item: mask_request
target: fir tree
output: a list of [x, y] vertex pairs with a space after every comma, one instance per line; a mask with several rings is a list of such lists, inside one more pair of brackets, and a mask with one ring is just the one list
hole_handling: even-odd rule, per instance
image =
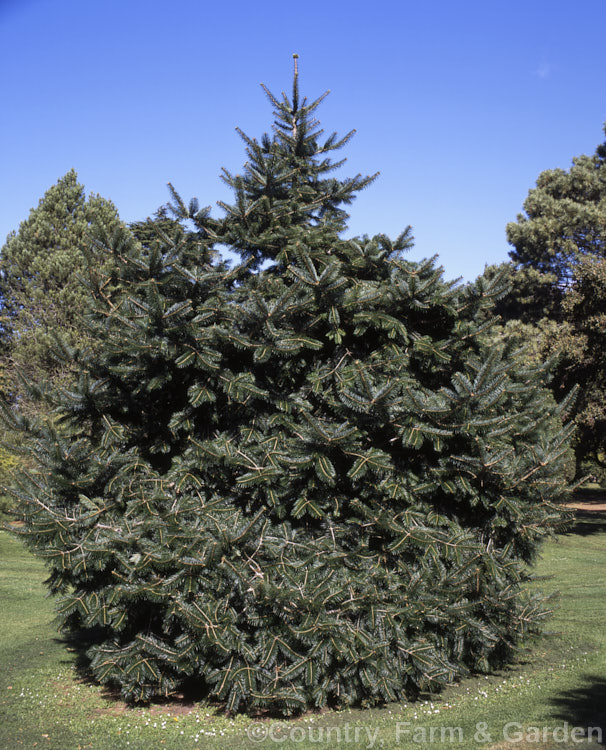
[[[323, 136], [312, 116], [320, 101], [300, 99], [296, 71], [292, 97], [270, 98], [276, 115], [274, 132], [258, 141], [243, 135], [249, 158], [241, 176], [225, 175], [236, 196], [221, 220], [176, 199], [176, 214], [197, 224], [196, 241], [177, 231], [141, 245], [127, 232], [99, 244], [90, 280], [96, 307], [89, 320], [98, 345], [86, 356], [79, 352], [80, 380], [70, 391], [53, 394], [62, 427], [12, 420], [28, 433], [40, 470], [21, 479], [25, 542], [47, 560], [63, 628], [90, 638], [91, 671], [100, 682], [120, 687], [125, 698], [136, 701], [169, 694], [192, 679], [230, 710], [269, 708], [288, 714], [314, 706], [364, 704], [401, 699], [452, 680], [469, 670], [486, 670], [505, 661], [520, 637], [545, 616], [544, 603], [524, 596], [524, 579], [542, 538], [561, 518], [555, 502], [567, 492], [561, 467], [571, 428], [562, 426], [567, 404], [557, 406], [543, 388], [545, 367], [528, 368], [508, 345], [485, 348], [480, 313], [501, 290], [498, 279], [465, 287], [445, 282], [433, 259], [416, 264], [404, 256], [412, 241], [408, 229], [394, 243], [384, 236], [343, 239], [346, 206], [373, 178], [336, 179], [331, 154], [349, 140]], [[226, 243], [243, 258], [233, 270], [216, 260], [213, 244]]]

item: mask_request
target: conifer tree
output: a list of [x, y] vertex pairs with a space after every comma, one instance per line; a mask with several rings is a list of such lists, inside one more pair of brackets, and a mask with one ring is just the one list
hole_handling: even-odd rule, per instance
[[[571, 431], [563, 422], [568, 403], [556, 405], [544, 389], [545, 367], [527, 368], [507, 344], [486, 349], [480, 312], [501, 290], [498, 279], [464, 287], [444, 281], [433, 259], [417, 263], [404, 256], [412, 241], [409, 228], [394, 242], [382, 235], [344, 240], [345, 206], [374, 178], [337, 179], [331, 155], [350, 138], [324, 137], [313, 117], [319, 102], [300, 98], [296, 71], [292, 97], [269, 95], [275, 114], [274, 131], [258, 141], [243, 134], [249, 158], [241, 175], [224, 174], [235, 194], [220, 220], [174, 196], [176, 214], [197, 224], [196, 243], [185, 234], [159, 232], [157, 242], [138, 243], [129, 232], [99, 240], [89, 279], [95, 307], [88, 320], [98, 343], [89, 354], [64, 352], [79, 359], [80, 379], [70, 391], [52, 393], [63, 427], [11, 418], [27, 433], [40, 469], [20, 480], [25, 540], [48, 564], [63, 628], [88, 638], [92, 673], [101, 683], [118, 686], [126, 699], [138, 701], [169, 694], [193, 680], [230, 711], [269, 708], [286, 714], [324, 705], [367, 705], [407, 697], [452, 680], [469, 670], [487, 670], [508, 658], [518, 639], [545, 616], [545, 603], [524, 595], [524, 579], [542, 538], [562, 517], [554, 503], [567, 493], [561, 463]], [[214, 243], [228, 244], [243, 260], [233, 270], [215, 259]]]
[[548, 169], [539, 175], [524, 204], [524, 213], [507, 225], [507, 237], [513, 248], [510, 255], [514, 265], [511, 290], [495, 309], [508, 323], [507, 327], [514, 336], [527, 338], [532, 348], [560, 356], [551, 386], [557, 396], [571, 388], [574, 383], [582, 384], [575, 419], [577, 430], [575, 448], [578, 476], [590, 474], [600, 481], [606, 479], [605, 398], [606, 371], [601, 353], [606, 312], [603, 301], [603, 280], [606, 261], [606, 141], [598, 145], [594, 154], [575, 156], [569, 169]]
[[12, 374], [10, 390], [19, 394], [23, 402], [24, 393], [14, 372], [16, 366], [30, 382], [55, 375], [58, 364], [52, 354], [54, 334], [59, 331], [74, 345], [82, 341], [85, 332], [80, 322], [89, 296], [79, 279], [86, 267], [85, 255], [92, 226], [103, 225], [110, 234], [120, 223], [115, 206], [109, 201], [97, 195], [86, 196], [83, 185], [79, 183], [76, 172], [72, 169], [50, 187], [20, 226], [18, 232], [11, 232], [0, 252], [0, 296], [4, 313], [3, 328], [4, 349], [2, 356]]
[[510, 256], [516, 268], [511, 303], [517, 304], [519, 315], [527, 322], [534, 322], [543, 317], [561, 319], [561, 299], [574, 282], [575, 268], [584, 257], [604, 257], [606, 250], [606, 141], [598, 145], [594, 154], [575, 157], [569, 170], [549, 169], [539, 174], [535, 187], [530, 190], [524, 204], [524, 213], [518, 215], [517, 220], [506, 225], [507, 238], [512, 247]]

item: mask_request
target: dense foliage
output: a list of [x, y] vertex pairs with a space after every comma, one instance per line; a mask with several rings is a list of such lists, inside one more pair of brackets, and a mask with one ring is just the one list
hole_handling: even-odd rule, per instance
[[568, 171], [562, 169], [546, 170], [538, 176], [535, 188], [531, 189], [524, 203], [524, 213], [507, 225], [507, 238], [513, 248], [510, 254], [515, 266], [524, 271], [517, 281], [523, 298], [523, 286], [533, 300], [522, 300], [535, 309], [539, 301], [543, 306], [541, 317], [557, 315], [561, 297], [573, 282], [575, 268], [580, 259], [587, 256], [604, 256], [606, 252], [606, 141], [598, 146], [594, 154], [576, 157]]
[[[16, 231], [10, 233], [0, 251], [0, 397], [19, 406], [20, 414], [41, 413], [45, 410], [43, 403], [32, 397], [27, 384], [49, 381], [57, 386], [68, 381], [72, 373], [72, 363], [58, 361], [53, 352], [58, 333], [73, 346], [82, 345], [89, 341], [82, 319], [89, 295], [79, 279], [87, 267], [85, 256], [93, 228], [102, 227], [110, 233], [120, 224], [114, 204], [96, 195], [86, 196], [74, 170], [70, 171], [51, 186]], [[0, 449], [0, 509], [7, 511], [13, 509], [4, 488], [11, 484], [15, 469], [28, 459], [19, 453], [19, 437], [4, 429]]]
[[577, 426], [576, 453], [579, 474], [590, 473], [602, 481], [606, 476], [606, 363], [604, 359], [606, 327], [606, 308], [604, 304], [604, 280], [606, 276], [606, 141], [598, 146], [594, 154], [575, 158], [569, 170], [556, 169], [542, 172], [524, 204], [524, 213], [507, 226], [507, 236], [514, 249], [510, 254], [515, 267], [511, 291], [498, 305], [498, 309], [515, 337], [526, 340], [539, 357], [557, 354], [559, 359], [552, 386], [557, 397], [569, 390], [574, 384], [582, 384], [575, 419]]
[[[498, 278], [463, 287], [445, 282], [434, 261], [407, 261], [408, 229], [393, 243], [385, 236], [344, 240], [345, 206], [372, 178], [336, 179], [330, 155], [351, 137], [323, 139], [312, 114], [320, 102], [300, 100], [296, 73], [292, 98], [272, 99], [276, 117], [273, 133], [258, 141], [245, 136], [248, 159], [241, 175], [224, 174], [235, 195], [222, 220], [175, 197], [177, 221], [141, 244], [126, 230], [100, 240], [89, 272], [94, 309], [88, 319], [97, 344], [89, 353], [64, 351], [78, 362], [81, 377], [72, 388], [50, 394], [62, 424], [8, 417], [27, 434], [40, 468], [21, 480], [20, 500], [28, 545], [47, 560], [63, 628], [90, 639], [91, 670], [98, 681], [119, 687], [127, 700], [147, 700], [193, 681], [231, 710], [269, 708], [287, 713], [310, 707], [395, 700], [453, 679], [467, 669], [484, 670], [507, 659], [516, 641], [545, 615], [543, 604], [523, 594], [526, 571], [543, 537], [561, 518], [553, 503], [567, 492], [562, 468], [571, 427], [563, 426], [566, 404], [558, 406], [544, 387], [545, 367], [528, 367], [508, 344], [486, 348], [481, 313], [503, 291]], [[215, 258], [214, 244], [228, 245], [244, 261], [232, 270]], [[195, 242], [178, 225], [188, 221], [196, 224]]]
[[51, 186], [17, 231], [10, 234], [0, 252], [0, 297], [3, 315], [3, 353], [4, 371], [11, 381], [6, 389], [13, 398], [26, 398], [26, 393], [21, 386], [16, 371], [31, 382], [61, 375], [59, 365], [52, 353], [55, 335], [59, 331], [71, 345], [81, 344], [86, 335], [81, 319], [87, 304], [88, 294], [79, 279], [87, 267], [85, 256], [90, 241], [89, 236], [94, 227], [103, 227], [110, 233], [120, 224], [116, 209], [112, 203], [96, 195], [86, 196], [74, 170], [70, 171]]

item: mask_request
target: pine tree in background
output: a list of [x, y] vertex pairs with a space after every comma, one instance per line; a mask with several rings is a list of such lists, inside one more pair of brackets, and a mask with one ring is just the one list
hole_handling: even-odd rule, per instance
[[15, 373], [15, 367], [31, 383], [58, 375], [57, 362], [52, 353], [54, 333], [58, 331], [73, 345], [81, 343], [85, 334], [81, 320], [89, 295], [79, 279], [86, 270], [85, 254], [92, 226], [103, 226], [110, 233], [120, 224], [115, 205], [97, 195], [86, 197], [83, 185], [78, 182], [76, 172], [72, 169], [47, 191], [27, 219], [20, 224], [19, 231], [10, 234], [0, 252], [0, 296], [5, 317], [4, 329], [7, 349], [3, 357], [8, 371], [12, 373], [10, 389], [23, 400], [25, 394]]
[[[53, 353], [54, 339], [58, 332], [73, 346], [89, 344], [82, 319], [89, 295], [79, 278], [85, 273], [86, 265], [85, 255], [92, 227], [102, 227], [110, 233], [121, 223], [112, 203], [96, 195], [87, 196], [73, 169], [48, 190], [17, 231], [10, 234], [0, 252], [0, 299], [2, 306], [0, 361], [0, 391], [2, 398], [18, 405], [21, 414], [44, 413], [44, 403], [29, 392], [26, 383], [52, 381], [56, 385], [69, 380], [72, 374], [70, 362], [59, 363]], [[4, 494], [4, 487], [11, 484], [15, 467], [21, 460], [18, 436], [5, 431], [2, 436], [3, 445], [0, 449], [0, 509], [9, 511], [11, 506]]]
[[[296, 71], [292, 97], [271, 98], [276, 118], [273, 134], [258, 141], [243, 135], [249, 158], [241, 176], [224, 175], [236, 197], [220, 221], [175, 196], [177, 217], [196, 224], [196, 241], [177, 230], [141, 244], [127, 231], [99, 242], [89, 276], [96, 307], [89, 320], [98, 344], [88, 355], [76, 352], [81, 377], [71, 390], [53, 394], [62, 429], [12, 416], [13, 426], [27, 432], [40, 469], [21, 480], [20, 501], [28, 546], [46, 559], [64, 628], [90, 640], [91, 671], [101, 683], [118, 686], [126, 699], [137, 701], [170, 694], [192, 680], [232, 711], [269, 708], [286, 714], [324, 705], [372, 704], [409, 697], [473, 670], [487, 670], [508, 658], [518, 639], [545, 616], [544, 603], [524, 595], [524, 582], [541, 540], [562, 518], [554, 503], [567, 493], [562, 464], [571, 429], [563, 425], [567, 403], [557, 406], [544, 387], [546, 368], [527, 368], [509, 346], [485, 347], [480, 313], [501, 290], [498, 278], [463, 287], [445, 282], [433, 259], [416, 264], [404, 256], [412, 241], [409, 228], [393, 243], [383, 235], [344, 240], [345, 206], [372, 178], [336, 179], [331, 154], [349, 139], [322, 138], [313, 114], [319, 103], [300, 99]], [[227, 244], [243, 258], [233, 270], [216, 260], [213, 243]]]
[[524, 204], [524, 213], [518, 215], [517, 220], [507, 225], [507, 240], [513, 247], [510, 256], [517, 269], [510, 301], [518, 305], [518, 315], [526, 322], [535, 322], [541, 318], [554, 318], [559, 321], [562, 316], [561, 304], [563, 296], [574, 282], [574, 273], [578, 263], [585, 257], [603, 257], [606, 253], [606, 141], [598, 145], [594, 154], [575, 157], [569, 170], [551, 169], [543, 171], [537, 179], [536, 186], [530, 190]]
[[604, 279], [606, 266], [606, 142], [601, 142], [593, 154], [575, 157], [569, 169], [545, 170], [539, 175], [524, 204], [524, 213], [507, 225], [507, 237], [513, 248], [510, 254], [514, 265], [511, 290], [498, 304], [496, 310], [506, 322], [506, 333], [527, 343], [539, 356], [559, 356], [551, 387], [558, 398], [575, 384], [582, 384], [575, 420], [577, 431], [574, 446], [578, 476], [589, 474], [602, 483], [606, 480], [606, 425], [605, 394], [606, 372], [602, 355], [606, 312], [603, 302]]

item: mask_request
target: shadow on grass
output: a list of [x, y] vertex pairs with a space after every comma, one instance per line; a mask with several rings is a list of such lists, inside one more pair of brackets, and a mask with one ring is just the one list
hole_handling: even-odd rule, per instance
[[584, 675], [585, 684], [580, 688], [564, 692], [552, 698], [551, 702], [555, 709], [554, 715], [566, 722], [571, 726], [587, 729], [592, 727], [601, 732], [594, 731], [593, 736], [595, 740], [601, 734], [599, 745], [606, 747], [606, 678], [598, 675]]
[[575, 500], [583, 502], [606, 503], [606, 489], [594, 486], [592, 487], [583, 486], [576, 489], [574, 493]]
[[90, 660], [87, 655], [87, 650], [93, 645], [101, 642], [103, 630], [100, 628], [89, 628], [89, 629], [73, 632], [66, 632], [62, 636], [52, 639], [57, 643], [62, 645], [74, 656], [68, 663], [76, 666], [79, 677], [87, 679], [91, 676], [90, 667]]
[[593, 511], [589, 510], [576, 510], [575, 515], [576, 519], [571, 526], [569, 530], [565, 533], [574, 535], [587, 536], [598, 533], [606, 533], [606, 512], [602, 511]]

